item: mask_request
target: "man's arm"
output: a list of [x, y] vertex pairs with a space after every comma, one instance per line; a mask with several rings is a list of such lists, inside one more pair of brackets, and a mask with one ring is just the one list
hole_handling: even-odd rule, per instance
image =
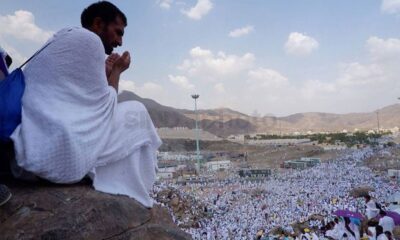
[[131, 61], [129, 52], [125, 51], [127, 52], [122, 53], [124, 54], [116, 60], [115, 61], [110, 74], [107, 80], [108, 80], [108, 84], [114, 88], [117, 92], [118, 94], [118, 88], [120, 76], [122, 72], [129, 68], [130, 62]]

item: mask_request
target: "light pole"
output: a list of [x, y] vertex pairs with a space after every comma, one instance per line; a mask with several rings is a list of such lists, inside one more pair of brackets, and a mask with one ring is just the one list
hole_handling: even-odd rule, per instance
[[379, 116], [379, 111], [378, 109], [376, 113], [377, 117], [377, 123], [378, 133], [380, 133], [380, 129]]
[[200, 174], [200, 158], [199, 141], [199, 137], [198, 120], [197, 103], [197, 99], [199, 98], [199, 94], [194, 94], [190, 96], [195, 100], [195, 115], [196, 137], [196, 149], [197, 167], [197, 172], [199, 176]]

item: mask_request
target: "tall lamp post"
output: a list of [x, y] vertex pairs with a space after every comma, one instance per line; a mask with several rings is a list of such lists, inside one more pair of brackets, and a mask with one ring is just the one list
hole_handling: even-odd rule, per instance
[[199, 176], [200, 174], [200, 158], [199, 141], [199, 135], [198, 120], [197, 103], [197, 99], [199, 98], [199, 94], [194, 94], [190, 96], [195, 100], [195, 115], [196, 137], [196, 149], [197, 167], [197, 172]]
[[376, 111], [377, 119], [377, 125], [378, 133], [380, 133], [380, 128], [379, 115], [379, 110]]

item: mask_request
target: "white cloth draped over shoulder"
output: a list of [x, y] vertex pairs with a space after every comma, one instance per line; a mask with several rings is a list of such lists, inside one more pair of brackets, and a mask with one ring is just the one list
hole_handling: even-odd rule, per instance
[[161, 143], [153, 124], [147, 111], [141, 103], [132, 101], [117, 104], [117, 93], [112, 87], [108, 85], [105, 73], [105, 59], [104, 48], [100, 39], [97, 35], [83, 28], [76, 28], [64, 29], [55, 34], [51, 40], [51, 44], [36, 57], [25, 67], [26, 89], [23, 97], [22, 122], [14, 132], [12, 136], [15, 147], [17, 164], [24, 169], [40, 177], [56, 183], [73, 183], [79, 181], [88, 173], [92, 173], [94, 187], [100, 191], [118, 194], [124, 194], [134, 198], [146, 206], [151, 207], [152, 201], [148, 194], [155, 179], [155, 169], [157, 165], [156, 152]]

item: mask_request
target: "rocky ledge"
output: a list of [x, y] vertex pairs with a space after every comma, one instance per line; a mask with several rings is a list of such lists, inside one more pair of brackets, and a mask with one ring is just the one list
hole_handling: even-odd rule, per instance
[[190, 235], [180, 230], [174, 223], [167, 210], [156, 205], [151, 209], [146, 208], [136, 201], [125, 196], [112, 195], [94, 191], [90, 184], [84, 182], [73, 185], [56, 185], [43, 182], [31, 184], [10, 181], [6, 183], [12, 191], [13, 196], [9, 202], [0, 208], [0, 227], [1, 239], [97, 239], [118, 240], [122, 239], [131, 240], [139, 240], [156, 239], [161, 240], [178, 239], [191, 239]]

